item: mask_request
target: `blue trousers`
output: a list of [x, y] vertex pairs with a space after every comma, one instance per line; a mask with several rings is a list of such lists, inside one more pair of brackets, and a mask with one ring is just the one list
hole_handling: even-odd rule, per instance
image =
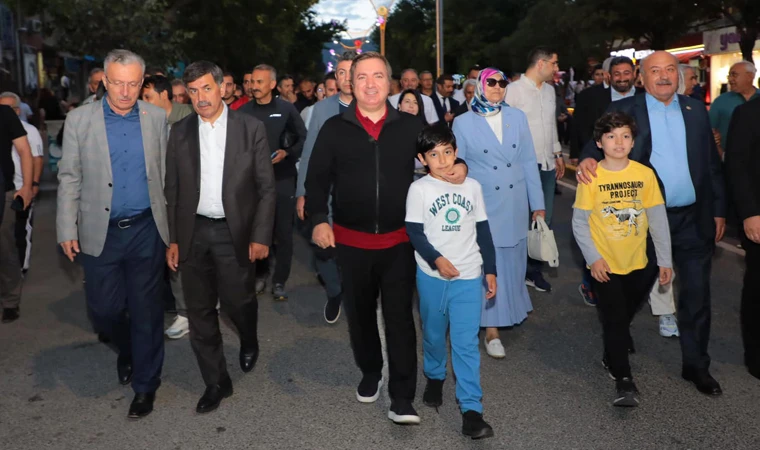
[[108, 335], [119, 350], [120, 355], [131, 356], [133, 368], [132, 388], [137, 393], [155, 392], [159, 386], [164, 354], [163, 325], [163, 300], [165, 247], [152, 216], [136, 220], [129, 228], [122, 229], [115, 225], [109, 225], [105, 244], [101, 255], [96, 257], [82, 253], [78, 256], [84, 269], [86, 281], [87, 300], [96, 329]]
[[480, 354], [478, 343], [482, 305], [484, 298], [483, 278], [448, 281], [429, 276], [417, 268], [417, 286], [420, 299], [420, 311], [423, 333], [424, 374], [429, 379], [442, 380], [446, 378], [447, 351], [446, 340], [447, 329], [450, 329], [452, 364], [456, 380], [456, 395], [462, 413], [470, 410], [482, 413], [482, 390], [480, 382]]

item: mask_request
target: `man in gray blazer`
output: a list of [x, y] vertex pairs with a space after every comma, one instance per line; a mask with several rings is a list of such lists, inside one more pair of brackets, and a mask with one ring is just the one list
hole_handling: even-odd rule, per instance
[[[353, 100], [350, 73], [351, 64], [356, 54], [352, 52], [345, 52], [339, 59], [335, 71], [339, 94], [327, 98], [313, 106], [313, 112], [308, 127], [308, 131], [300, 161], [296, 190], [297, 201], [296, 206], [297, 214], [300, 220], [305, 220], [305, 181], [310, 158], [318, 135], [323, 125], [328, 119], [345, 111]], [[323, 249], [313, 246], [316, 256], [316, 262], [317, 270], [324, 284], [328, 299], [324, 309], [324, 318], [330, 324], [334, 323], [339, 319], [342, 292], [341, 281], [334, 255], [327, 249]]]
[[77, 260], [84, 268], [88, 302], [96, 328], [107, 335], [118, 348], [117, 370], [119, 381], [125, 385], [131, 382], [135, 395], [128, 414], [130, 418], [143, 417], [152, 411], [155, 392], [159, 386], [164, 353], [162, 287], [163, 264], [169, 237], [165, 196], [163, 192], [167, 138], [166, 114], [162, 109], [139, 100], [146, 65], [141, 57], [127, 50], [113, 50], [105, 59], [105, 84], [107, 92], [103, 99], [73, 110], [68, 115], [64, 130], [63, 153], [58, 172], [57, 237], [64, 252], [71, 261]]

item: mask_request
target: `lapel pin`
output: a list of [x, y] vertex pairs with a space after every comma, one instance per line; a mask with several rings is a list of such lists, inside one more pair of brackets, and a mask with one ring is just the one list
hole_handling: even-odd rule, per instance
[[690, 110], [693, 109], [689, 106], [686, 106], [687, 111], [688, 110]]

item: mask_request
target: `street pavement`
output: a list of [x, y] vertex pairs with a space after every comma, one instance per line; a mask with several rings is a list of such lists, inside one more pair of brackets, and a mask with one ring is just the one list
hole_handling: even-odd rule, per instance
[[0, 325], [0, 449], [408, 449], [760, 449], [760, 382], [744, 370], [738, 315], [743, 265], [740, 255], [718, 248], [712, 273], [713, 321], [711, 344], [712, 374], [723, 384], [724, 396], [709, 399], [680, 378], [680, 350], [678, 340], [659, 337], [657, 320], [645, 306], [631, 327], [637, 350], [631, 366], [643, 401], [638, 409], [618, 409], [610, 406], [615, 386], [601, 367], [601, 332], [595, 309], [584, 305], [577, 291], [582, 256], [573, 248], [570, 221], [573, 191], [564, 186], [557, 200], [554, 228], [560, 252], [561, 266], [546, 273], [555, 290], [550, 293], [531, 292], [534, 310], [525, 323], [500, 333], [508, 356], [500, 361], [483, 356], [481, 367], [485, 414], [495, 431], [495, 438], [478, 442], [462, 437], [451, 372], [444, 388], [444, 404], [437, 412], [421, 404], [424, 381], [420, 357], [416, 406], [423, 423], [418, 426], [396, 426], [387, 419], [389, 403], [385, 389], [378, 403], [366, 405], [355, 401], [355, 389], [360, 377], [353, 360], [344, 316], [332, 327], [322, 319], [324, 293], [310, 269], [308, 246], [298, 237], [287, 302], [274, 302], [268, 294], [259, 297], [261, 354], [254, 372], [243, 375], [237, 364], [238, 342], [228, 325], [224, 326], [225, 352], [236, 392], [215, 412], [201, 417], [193, 411], [204, 387], [187, 338], [167, 342], [163, 378], [152, 415], [133, 422], [125, 418], [133, 393], [117, 383], [114, 351], [97, 341], [86, 316], [81, 271], [58, 253], [55, 241], [55, 191], [47, 190], [37, 205], [32, 266], [25, 283], [20, 321]]

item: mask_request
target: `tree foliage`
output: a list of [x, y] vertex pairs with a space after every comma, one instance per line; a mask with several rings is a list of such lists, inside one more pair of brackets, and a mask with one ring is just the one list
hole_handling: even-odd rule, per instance
[[36, 0], [27, 4], [39, 11], [44, 11], [46, 16], [45, 33], [54, 36], [60, 49], [76, 55], [93, 55], [101, 59], [111, 50], [117, 48], [127, 48], [143, 56], [155, 64], [171, 64], [181, 57], [184, 44], [195, 35], [195, 31], [188, 30], [180, 31], [173, 29], [166, 16], [170, 0], [122, 0], [111, 2], [105, 2], [97, 0]]
[[237, 74], [249, 71], [255, 64], [264, 63], [273, 65], [280, 73], [287, 72], [304, 75], [315, 75], [325, 70], [321, 65], [321, 52], [323, 44], [346, 29], [343, 23], [317, 21], [311, 8], [319, 0], [221, 0], [214, 2], [202, 0], [122, 0], [105, 2], [101, 0], [33, 0], [21, 0], [29, 13], [45, 11], [47, 35], [56, 37], [58, 47], [75, 55], [91, 55], [102, 59], [113, 48], [127, 48], [143, 56], [150, 65], [173, 66], [179, 61], [210, 60]]

